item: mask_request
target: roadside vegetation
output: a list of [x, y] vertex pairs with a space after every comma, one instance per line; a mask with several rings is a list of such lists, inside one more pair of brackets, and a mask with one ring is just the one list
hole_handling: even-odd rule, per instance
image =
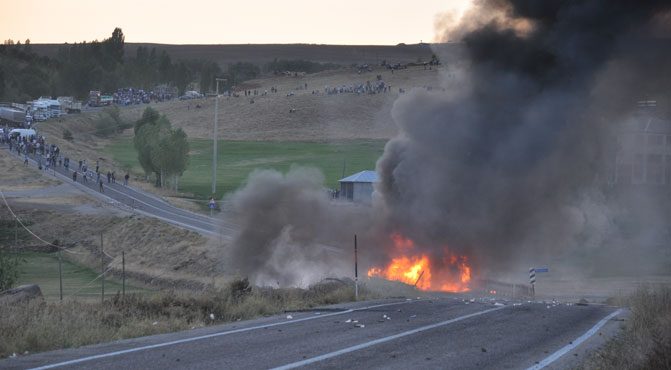
[[[14, 220], [0, 219], [0, 292], [11, 288], [19, 281], [21, 264], [26, 261], [19, 254], [12, 251], [10, 246], [15, 246], [19, 243], [23, 243], [30, 237], [22, 228], [18, 228]], [[24, 224], [30, 225], [30, 221], [24, 220]]]
[[[227, 322], [274, 314], [289, 310], [296, 310], [355, 300], [353, 286], [335, 280], [314, 285], [306, 289], [277, 289], [252, 287], [246, 279], [238, 279], [219, 289], [211, 289], [198, 293], [166, 291], [153, 295], [134, 294], [123, 297], [117, 295], [103, 303], [69, 300], [62, 302], [46, 302], [42, 300], [34, 300], [11, 305], [0, 305], [0, 357], [80, 346], [114, 340], [190, 329]], [[364, 299], [372, 298], [372, 294], [361, 288], [360, 297]]]
[[10, 288], [15, 284], [19, 277], [20, 271], [19, 269], [22, 261], [20, 257], [16, 254], [8, 251], [4, 248], [0, 248], [0, 292]]
[[[120, 115], [120, 109], [116, 106], [112, 106], [104, 109], [97, 115], [93, 122], [95, 129], [94, 134], [99, 137], [106, 138], [122, 132], [126, 129], [133, 127], [131, 123], [126, 122]], [[69, 139], [65, 137], [65, 132], [63, 138], [70, 141], [72, 140], [72, 133], [69, 134]]]
[[[58, 300], [60, 295], [58, 252], [23, 252], [14, 255], [22, 261], [18, 269], [19, 274], [14, 286], [25, 284], [38, 284], [45, 299], [50, 300]], [[73, 297], [100, 301], [102, 279], [97, 278], [100, 272], [73, 262], [66, 258], [67, 252], [61, 259], [61, 270], [63, 281], [63, 294], [66, 299]], [[105, 282], [106, 297], [111, 296], [122, 290], [122, 285], [118, 279], [111, 280], [108, 276]], [[153, 292], [127, 284], [125, 288], [126, 293], [137, 293], [152, 294]]]
[[600, 350], [591, 356], [583, 365], [583, 369], [671, 369], [671, 286], [652, 288], [641, 288], [630, 296], [615, 302], [621, 305], [630, 307], [631, 314], [623, 324], [623, 330]]

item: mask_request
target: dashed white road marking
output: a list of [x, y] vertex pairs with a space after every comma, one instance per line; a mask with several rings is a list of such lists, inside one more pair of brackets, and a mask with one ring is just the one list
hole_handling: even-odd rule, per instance
[[308, 365], [348, 353], [356, 351], [379, 344], [387, 342], [421, 332], [444, 326], [463, 320], [492, 312], [506, 308], [506, 306], [497, 307], [462, 316], [452, 319], [429, 325], [393, 335], [381, 338], [325, 354], [308, 359], [288, 364], [271, 369], [272, 370], [283, 370], [292, 369]]

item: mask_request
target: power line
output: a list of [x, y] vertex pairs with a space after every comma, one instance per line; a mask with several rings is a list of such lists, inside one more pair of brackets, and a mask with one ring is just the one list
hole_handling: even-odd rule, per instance
[[1, 188], [0, 190], [0, 194], [2, 197], [4, 203], [14, 218], [21, 226], [24, 229], [30, 234], [37, 239], [48, 246], [52, 246], [69, 253], [76, 254], [85, 254], [71, 251], [63, 247], [49, 242], [43, 239], [27, 227], [14, 212], [8, 203], [5, 196]]

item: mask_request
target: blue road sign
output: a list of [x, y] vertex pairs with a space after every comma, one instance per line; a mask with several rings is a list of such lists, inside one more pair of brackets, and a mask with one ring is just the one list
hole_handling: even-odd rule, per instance
[[547, 267], [543, 267], [539, 268], [536, 268], [534, 269], [536, 273], [545, 273], [549, 272], [549, 268]]
[[210, 200], [209, 205], [208, 205], [210, 209], [215, 209], [216, 205], [216, 202], [214, 200]]

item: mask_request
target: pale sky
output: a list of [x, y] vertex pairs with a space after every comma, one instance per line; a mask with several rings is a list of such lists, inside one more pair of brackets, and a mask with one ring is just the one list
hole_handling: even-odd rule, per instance
[[0, 0], [0, 39], [24, 40], [28, 38], [34, 43], [57, 43], [99, 40], [109, 37], [115, 27], [122, 27], [127, 42], [145, 42], [175, 44], [224, 44], [289, 43], [394, 45], [398, 43], [430, 42], [434, 40], [434, 21], [437, 14], [452, 11], [460, 12], [469, 5], [470, 0], [332, 0], [328, 1], [310, 0], [162, 0]]

